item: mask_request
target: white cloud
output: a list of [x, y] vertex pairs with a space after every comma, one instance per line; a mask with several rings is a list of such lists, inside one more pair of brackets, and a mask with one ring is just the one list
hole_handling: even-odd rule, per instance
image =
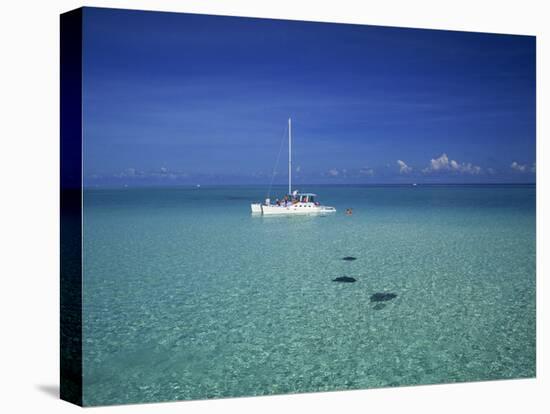
[[400, 160], [397, 160], [397, 164], [399, 165], [399, 169], [401, 174], [407, 174], [411, 172], [412, 172], [413, 168], [407, 165], [404, 161]]
[[523, 164], [519, 164], [518, 162], [514, 161], [510, 166], [512, 169], [518, 172], [525, 172], [527, 168], [527, 165]]
[[430, 166], [426, 169], [428, 172], [431, 171], [448, 170], [449, 168], [449, 161], [448, 157], [446, 153], [443, 153], [440, 157], [435, 159], [431, 159], [430, 164]]
[[145, 171], [132, 168], [128, 168], [119, 173], [115, 173], [109, 176], [118, 179], [133, 179], [137, 180], [150, 179], [163, 179], [161, 180], [169, 179], [173, 180], [180, 179], [185, 179], [191, 176], [191, 174], [180, 170], [171, 170], [165, 167], [158, 169]]
[[359, 174], [363, 176], [372, 176], [374, 175], [374, 171], [372, 168], [364, 167], [359, 170]]
[[335, 177], [339, 175], [339, 171], [335, 168], [333, 168], [329, 170], [328, 173], [329, 176]]
[[450, 160], [446, 153], [443, 153], [439, 158], [431, 159], [429, 167], [423, 169], [422, 172], [427, 174], [437, 172], [453, 172], [467, 174], [477, 175], [482, 173], [482, 168], [476, 165], [469, 163], [460, 163], [455, 160]]
[[298, 165], [295, 170], [298, 174], [301, 170], [301, 167], [302, 166]]
[[481, 167], [474, 165], [470, 163], [465, 163], [458, 165], [459, 166], [455, 169], [458, 171], [469, 174], [476, 175], [480, 174], [482, 171]]
[[114, 177], [119, 178], [130, 178], [135, 177], [139, 174], [135, 168], [128, 168], [123, 171], [119, 173], [115, 173], [114, 176]]

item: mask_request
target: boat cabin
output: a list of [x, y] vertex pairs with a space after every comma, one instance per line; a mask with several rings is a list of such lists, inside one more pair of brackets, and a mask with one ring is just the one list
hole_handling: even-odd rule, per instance
[[310, 193], [298, 193], [296, 196], [296, 198], [299, 202], [304, 203], [315, 203], [315, 200], [316, 194]]

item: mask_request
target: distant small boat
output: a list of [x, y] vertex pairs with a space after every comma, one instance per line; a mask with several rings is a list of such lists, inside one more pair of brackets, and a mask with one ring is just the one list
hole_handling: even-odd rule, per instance
[[262, 203], [251, 203], [251, 210], [253, 214], [272, 215], [297, 215], [320, 214], [332, 213], [337, 210], [333, 207], [321, 205], [316, 199], [317, 195], [312, 193], [301, 193], [296, 190], [292, 191], [292, 147], [291, 120], [289, 117], [288, 124], [288, 137], [289, 153], [288, 170], [289, 174], [288, 179], [288, 194], [285, 195], [282, 200], [278, 200], [272, 204], [269, 197]]
[[413, 183], [412, 186], [415, 187], [417, 186], [417, 183]]
[[196, 188], [200, 188], [202, 186], [200, 184], [196, 184]]

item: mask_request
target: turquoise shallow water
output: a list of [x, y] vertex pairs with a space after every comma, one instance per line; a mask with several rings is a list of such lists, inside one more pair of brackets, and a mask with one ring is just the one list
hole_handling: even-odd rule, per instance
[[[307, 187], [339, 210], [335, 215], [323, 217], [251, 217], [248, 203], [264, 198], [266, 189], [253, 187], [87, 190], [84, 195], [84, 270], [83, 291], [84, 404], [95, 405], [320, 391], [527, 377], [535, 376], [535, 186]], [[383, 302], [370, 301], [374, 293], [394, 293], [397, 297]], [[336, 283], [331, 280], [342, 275], [356, 278], [356, 283]], [[343, 215], [346, 207], [354, 207], [353, 217]], [[342, 260], [346, 255], [358, 258], [351, 262]]]

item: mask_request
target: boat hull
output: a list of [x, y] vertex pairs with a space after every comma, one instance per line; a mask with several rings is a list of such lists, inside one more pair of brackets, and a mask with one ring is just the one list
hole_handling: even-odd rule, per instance
[[299, 203], [287, 206], [269, 205], [255, 203], [251, 205], [251, 210], [253, 214], [258, 214], [274, 216], [283, 215], [304, 215], [327, 214], [336, 212], [335, 208], [327, 206], [319, 206], [312, 203]]

